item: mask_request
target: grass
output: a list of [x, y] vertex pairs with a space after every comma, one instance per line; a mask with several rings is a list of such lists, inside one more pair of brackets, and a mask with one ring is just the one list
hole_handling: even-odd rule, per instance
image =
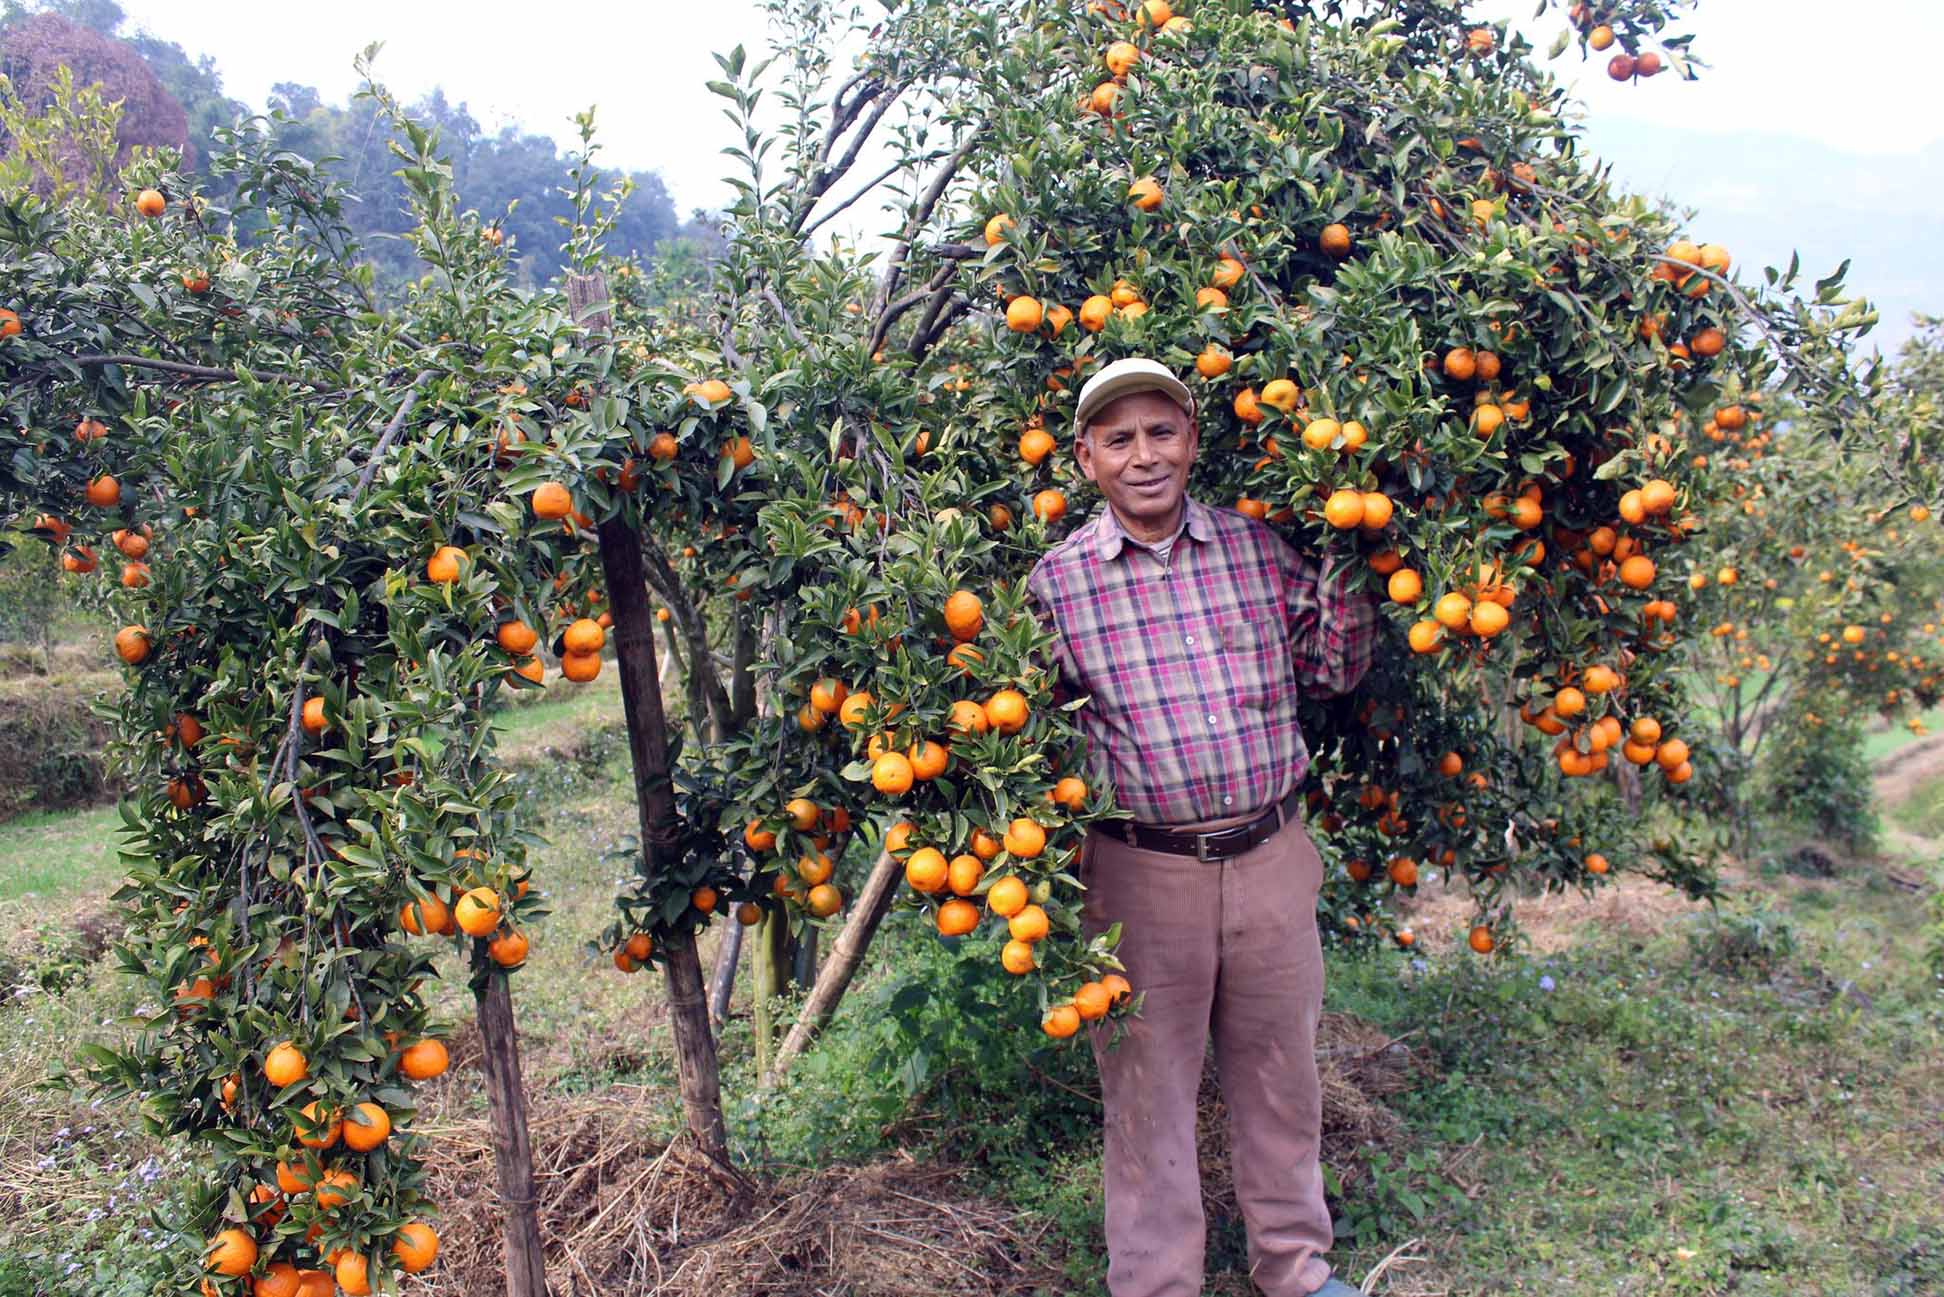
[[[1911, 732], [1905, 718], [1892, 723], [1887, 729], [1865, 734], [1864, 755], [1867, 761], [1874, 763], [1919, 740], [1920, 736]], [[1944, 706], [1921, 713], [1918, 717], [1925, 729], [1932, 733], [1944, 732]]]
[[[1391, 1102], [1404, 1123], [1396, 1140], [1336, 1169], [1352, 1189], [1337, 1201], [1339, 1273], [1353, 1282], [1408, 1243], [1375, 1293], [1665, 1294], [1669, 1297], [1871, 1294], [1900, 1297], [1944, 1291], [1944, 1146], [1944, 993], [1925, 969], [1909, 897], [1862, 873], [1833, 880], [1752, 876], [1720, 914], [1681, 914], [1644, 938], [1596, 924], [1568, 951], [1533, 961], [1450, 955], [1330, 958], [1328, 1007], [1376, 1021], [1430, 1061], [1423, 1082]], [[908, 1157], [961, 1167], [965, 1184], [1046, 1225], [1038, 1261], [1064, 1271], [1063, 1294], [1101, 1293], [1098, 1111], [1074, 1096], [1089, 1066], [1081, 1053], [1051, 1051], [1018, 1017], [987, 964], [925, 938], [892, 936], [833, 1028], [777, 1095], [755, 1102], [746, 1017], [724, 1032], [723, 1067], [736, 1147], [762, 1173], [784, 1164]], [[658, 979], [618, 975], [584, 943], [604, 923], [624, 861], [606, 853], [635, 827], [611, 684], [510, 709], [501, 724], [505, 750], [522, 756], [527, 807], [550, 842], [531, 858], [553, 915], [532, 925], [533, 953], [514, 993], [535, 1116], [582, 1095], [609, 1096], [666, 1136], [681, 1122]], [[195, 1169], [193, 1150], [141, 1136], [130, 1105], [61, 1098], [0, 1107], [0, 1292], [136, 1293], [151, 1277], [145, 1212]], [[98, 963], [71, 990], [0, 1007], [0, 1088], [17, 1095], [135, 1004], [139, 989]], [[0, 895], [95, 899], [112, 886], [112, 810], [0, 825]], [[1211, 1292], [1247, 1292], [1239, 1230], [1217, 1228], [1210, 1238]], [[484, 1100], [468, 1074], [423, 1117], [434, 1128], [479, 1114]], [[469, 996], [446, 955], [437, 1009], [458, 1027], [470, 1016]], [[1943, 780], [1924, 789], [1933, 813], [1944, 816]], [[34, 863], [96, 859], [92, 870]]]
[[1944, 776], [1939, 776], [1917, 786], [1903, 802], [1889, 811], [1892, 821], [1909, 832], [1921, 837], [1944, 839]]
[[31, 813], [0, 824], [0, 915], [14, 902], [68, 902], [78, 898], [105, 895], [121, 874], [115, 836], [121, 822], [114, 806], [75, 811]]

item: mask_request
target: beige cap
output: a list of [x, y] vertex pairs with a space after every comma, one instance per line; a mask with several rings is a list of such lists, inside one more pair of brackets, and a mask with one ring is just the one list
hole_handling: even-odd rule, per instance
[[1109, 403], [1121, 397], [1144, 391], [1158, 391], [1170, 398], [1188, 414], [1191, 420], [1196, 417], [1196, 404], [1190, 389], [1164, 365], [1149, 358], [1129, 357], [1110, 363], [1085, 383], [1080, 392], [1074, 418], [1075, 431], [1083, 431], [1090, 419]]

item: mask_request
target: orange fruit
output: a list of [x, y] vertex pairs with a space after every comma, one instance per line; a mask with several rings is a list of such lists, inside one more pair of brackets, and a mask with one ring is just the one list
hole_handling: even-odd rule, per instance
[[136, 211], [143, 217], [153, 219], [161, 216], [166, 209], [166, 199], [157, 189], [146, 188], [138, 192], [135, 202]]
[[277, 1261], [270, 1264], [262, 1275], [256, 1278], [251, 1289], [251, 1297], [299, 1297], [301, 1282], [299, 1271], [287, 1261]]
[[453, 908], [453, 918], [459, 929], [468, 935], [478, 938], [490, 936], [498, 926], [501, 914], [500, 898], [494, 890], [484, 887], [469, 890], [461, 896]]
[[416, 1042], [401, 1053], [399, 1061], [399, 1072], [412, 1080], [427, 1080], [441, 1075], [449, 1065], [448, 1051], [442, 1042], [433, 1038], [425, 1038]]
[[1340, 259], [1348, 255], [1351, 249], [1351, 239], [1347, 227], [1340, 223], [1332, 223], [1325, 226], [1319, 237], [1319, 245], [1322, 251], [1333, 258]]
[[1085, 782], [1075, 776], [1067, 776], [1059, 780], [1049, 794], [1050, 801], [1071, 811], [1080, 811], [1084, 805], [1088, 791]]
[[525, 657], [513, 669], [514, 673], [536, 685], [544, 684], [545, 674], [545, 665], [538, 657]]
[[745, 927], [753, 926], [762, 921], [762, 908], [753, 902], [743, 902], [737, 907], [736, 916], [738, 923]]
[[1331, 526], [1340, 530], [1347, 530], [1360, 526], [1363, 520], [1365, 503], [1363, 494], [1353, 489], [1341, 488], [1332, 492], [1325, 503], [1323, 512], [1325, 520]]
[[848, 692], [846, 687], [841, 681], [828, 677], [820, 678], [812, 687], [809, 696], [810, 705], [817, 711], [826, 715], [837, 714]]
[[984, 705], [986, 719], [991, 728], [1004, 735], [1016, 734], [1025, 727], [1030, 715], [1030, 706], [1024, 695], [1014, 689], [1002, 689], [994, 694]]
[[1153, 175], [1138, 177], [1128, 188], [1127, 197], [1137, 209], [1146, 212], [1153, 212], [1164, 202], [1164, 190]]
[[1504, 631], [1509, 623], [1509, 614], [1503, 605], [1491, 600], [1481, 599], [1473, 608], [1468, 624], [1472, 632], [1482, 638], [1490, 638]]
[[787, 802], [784, 811], [790, 819], [792, 827], [801, 832], [808, 832], [815, 829], [821, 816], [821, 808], [813, 801], [804, 797], [796, 797]]
[[451, 932], [451, 915], [445, 903], [435, 894], [429, 894], [425, 899], [410, 902], [401, 910], [400, 926], [411, 935], [422, 935]]
[[971, 835], [970, 846], [972, 853], [983, 861], [988, 861], [996, 857], [1002, 849], [1002, 844], [999, 838], [984, 829], [975, 829]]
[[308, 1064], [305, 1055], [291, 1041], [284, 1041], [273, 1047], [266, 1056], [264, 1064], [264, 1073], [266, 1081], [273, 1086], [281, 1088], [302, 1080], [308, 1075]]
[[1440, 773], [1448, 777], [1454, 777], [1462, 773], [1464, 766], [1463, 759], [1457, 751], [1448, 751], [1440, 757], [1439, 767]]
[[1475, 354], [1468, 348], [1459, 347], [1447, 351], [1442, 360], [1442, 369], [1446, 376], [1456, 381], [1469, 381], [1477, 374], [1477, 364]]
[[1270, 380], [1263, 386], [1259, 402], [1287, 414], [1294, 410], [1301, 400], [1301, 391], [1293, 381], [1285, 378]]
[[552, 521], [566, 518], [573, 509], [572, 497], [567, 488], [559, 482], [544, 482], [531, 493], [530, 506], [536, 518]]
[[952, 703], [947, 722], [948, 730], [955, 735], [970, 736], [986, 733], [990, 726], [986, 711], [980, 704], [971, 700], [961, 699]]
[[1232, 256], [1223, 255], [1211, 272], [1210, 283], [1217, 288], [1228, 289], [1240, 282], [1246, 272], [1244, 263]]
[[355, 1151], [368, 1152], [384, 1144], [391, 1131], [391, 1122], [388, 1113], [376, 1103], [362, 1102], [351, 1109], [343, 1125], [343, 1138], [346, 1146]]
[[1630, 736], [1635, 742], [1643, 744], [1656, 744], [1660, 738], [1662, 731], [1659, 723], [1655, 718], [1643, 716], [1635, 719], [1630, 728]]
[[434, 1263], [438, 1254], [439, 1242], [436, 1232], [423, 1222], [412, 1222], [401, 1227], [394, 1238], [393, 1250], [401, 1269], [408, 1274], [422, 1273]]
[[815, 916], [821, 918], [829, 917], [841, 909], [843, 901], [841, 891], [835, 886], [826, 882], [811, 887], [805, 899], [805, 906]]
[[1100, 981], [1108, 992], [1112, 1003], [1118, 1003], [1132, 994], [1132, 987], [1126, 977], [1119, 973], [1108, 973]]
[[1678, 738], [1665, 740], [1657, 747], [1656, 760], [1663, 770], [1670, 772], [1683, 765], [1688, 764], [1690, 753], [1688, 745]]
[[1633, 589], [1646, 589], [1652, 582], [1656, 574], [1656, 567], [1652, 560], [1641, 554], [1634, 554], [1625, 559], [1619, 566], [1619, 576], [1622, 583]]
[[1074, 1008], [1083, 1021], [1095, 1021], [1105, 1017], [1114, 1002], [1112, 994], [1102, 981], [1093, 981], [1084, 984], [1075, 991], [1073, 1001]]
[[89, 504], [99, 507], [109, 507], [118, 503], [121, 498], [120, 483], [111, 475], [103, 474], [90, 480], [86, 486], [85, 495]]
[[1002, 212], [994, 215], [985, 224], [983, 233], [987, 246], [993, 246], [1006, 241], [1006, 231], [1016, 224], [1010, 215]]
[[913, 764], [903, 755], [896, 752], [886, 752], [874, 761], [872, 771], [872, 784], [879, 792], [891, 796], [901, 795], [911, 788], [914, 778]]
[[932, 740], [924, 740], [911, 746], [907, 753], [913, 775], [918, 781], [931, 781], [944, 773], [949, 763], [950, 755], [949, 749], [944, 745]]
[[1044, 318], [1044, 308], [1036, 298], [1023, 295], [1013, 299], [1007, 306], [1006, 315], [1007, 326], [1011, 331], [1019, 333], [1031, 333], [1039, 328]]
[[1610, 867], [1609, 863], [1603, 855], [1597, 852], [1588, 854], [1585, 858], [1584, 863], [1585, 867], [1589, 873], [1598, 874], [1606, 874]]
[[318, 1102], [313, 1101], [302, 1108], [294, 1121], [298, 1142], [307, 1148], [316, 1149], [326, 1148], [337, 1142], [341, 1133], [341, 1119], [336, 1112], [322, 1108]]
[[969, 591], [960, 589], [947, 598], [944, 608], [944, 619], [949, 633], [960, 642], [970, 641], [978, 635], [983, 625], [983, 605], [978, 596]]
[[805, 855], [799, 858], [795, 867], [797, 875], [805, 884], [813, 887], [828, 881], [834, 870], [834, 863], [830, 856], [820, 851], [812, 855]]
[[954, 897], [940, 906], [936, 920], [937, 930], [942, 936], [951, 937], [963, 935], [976, 929], [980, 920], [979, 908], [971, 902], [962, 898]]
[[1495, 947], [1495, 941], [1489, 928], [1483, 925], [1477, 925], [1471, 929], [1468, 938], [1468, 943], [1471, 949], [1481, 954], [1490, 952]]
[[857, 728], [864, 723], [865, 716], [874, 703], [873, 695], [867, 690], [858, 690], [843, 698], [839, 706], [838, 714], [841, 722], [848, 728]]
[[1033, 943], [1045, 938], [1050, 930], [1050, 924], [1044, 908], [1030, 903], [1008, 919], [1008, 930], [1013, 940]]
[[1029, 859], [1037, 857], [1047, 844], [1045, 830], [1036, 821], [1022, 817], [1011, 821], [1002, 837], [1005, 850], [1016, 858]]
[[114, 637], [114, 645], [117, 655], [127, 664], [136, 665], [145, 660], [150, 651], [150, 640], [145, 626], [129, 625], [121, 628]]
[[451, 584], [460, 580], [468, 556], [465, 550], [454, 546], [439, 546], [426, 562], [427, 580], [441, 584]]
[[706, 915], [713, 914], [717, 907], [720, 899], [717, 890], [711, 886], [703, 885], [691, 890], [690, 904], [700, 912]]
[[364, 1255], [350, 1250], [343, 1250], [337, 1254], [334, 1266], [334, 1274], [337, 1286], [348, 1297], [368, 1297], [372, 1290], [369, 1277], [368, 1261]]
[[1078, 1031], [1081, 1021], [1078, 1010], [1071, 1004], [1053, 1006], [1048, 1009], [1042, 1019], [1042, 1030], [1046, 1035], [1055, 1039], [1063, 1039], [1070, 1038]]
[[497, 964], [503, 967], [516, 967], [524, 961], [529, 951], [529, 940], [525, 935], [516, 931], [509, 931], [495, 936], [488, 944], [488, 955]]
[[1436, 620], [1426, 618], [1414, 623], [1408, 633], [1409, 644], [1413, 651], [1420, 654], [1426, 654], [1436, 651], [1442, 646], [1444, 629]]
[[206, 1245], [204, 1267], [215, 1273], [229, 1277], [238, 1277], [249, 1273], [257, 1259], [258, 1249], [254, 1239], [245, 1231], [233, 1227], [220, 1231]]
[[145, 563], [131, 561], [124, 565], [121, 576], [121, 584], [126, 588], [141, 588], [149, 585], [150, 569]]
[[1209, 342], [1197, 356], [1196, 363], [1197, 371], [1205, 378], [1214, 379], [1226, 374], [1232, 366], [1233, 359], [1230, 353], [1218, 344]]
[[1024, 909], [1030, 899], [1028, 890], [1023, 880], [1014, 875], [1008, 875], [995, 881], [986, 894], [987, 908], [1001, 917], [1009, 919]]
[[1422, 595], [1422, 579], [1416, 571], [1408, 568], [1399, 568], [1390, 574], [1386, 587], [1388, 596], [1394, 602], [1401, 604], [1414, 604]]
[[1031, 945], [1022, 942], [1009, 940], [1001, 951], [1001, 965], [1008, 973], [1018, 976], [1032, 971], [1037, 966]]
[[760, 819], [751, 819], [746, 826], [743, 835], [744, 842], [751, 850], [760, 852], [772, 849], [776, 843], [776, 834], [764, 828]]
[[563, 636], [563, 644], [566, 654], [597, 654], [606, 643], [605, 631], [594, 619], [582, 617], [570, 624]]
[[510, 653], [524, 655], [531, 652], [538, 639], [537, 632], [522, 620], [514, 619], [500, 624], [496, 630], [496, 641], [500, 647]]
[[1433, 609], [1433, 616], [1439, 624], [1450, 630], [1457, 630], [1468, 628], [1472, 610], [1472, 601], [1462, 593], [1451, 592], [1439, 597]]
[[914, 850], [906, 863], [905, 872], [906, 881], [914, 890], [924, 894], [936, 894], [947, 886], [949, 875], [949, 867], [943, 854], [934, 847], [922, 847]]
[[951, 891], [960, 896], [970, 896], [977, 890], [984, 873], [983, 861], [971, 854], [960, 854], [952, 858], [949, 864], [947, 881]]
[[1381, 492], [1365, 492], [1362, 497], [1363, 511], [1360, 526], [1368, 531], [1378, 531], [1387, 526], [1393, 516], [1394, 506], [1390, 498]]
[[1058, 489], [1048, 488], [1035, 494], [1032, 503], [1033, 512], [1046, 524], [1051, 525], [1059, 521], [1065, 514], [1067, 507], [1066, 495]]
[[1105, 295], [1096, 294], [1088, 298], [1083, 302], [1079, 315], [1081, 326], [1091, 332], [1099, 333], [1104, 328], [1114, 309], [1112, 299]]

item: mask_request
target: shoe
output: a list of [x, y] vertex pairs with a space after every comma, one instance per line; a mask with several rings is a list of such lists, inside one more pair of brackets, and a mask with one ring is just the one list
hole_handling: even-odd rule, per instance
[[1312, 1293], [1309, 1297], [1364, 1297], [1360, 1289], [1351, 1286], [1332, 1276], [1323, 1286]]

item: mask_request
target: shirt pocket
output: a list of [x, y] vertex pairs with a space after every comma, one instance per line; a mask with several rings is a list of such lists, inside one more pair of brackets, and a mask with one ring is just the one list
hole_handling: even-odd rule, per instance
[[1235, 706], [1255, 710], [1269, 710], [1287, 691], [1292, 670], [1287, 632], [1280, 619], [1265, 613], [1239, 612], [1220, 625], [1221, 659]]

